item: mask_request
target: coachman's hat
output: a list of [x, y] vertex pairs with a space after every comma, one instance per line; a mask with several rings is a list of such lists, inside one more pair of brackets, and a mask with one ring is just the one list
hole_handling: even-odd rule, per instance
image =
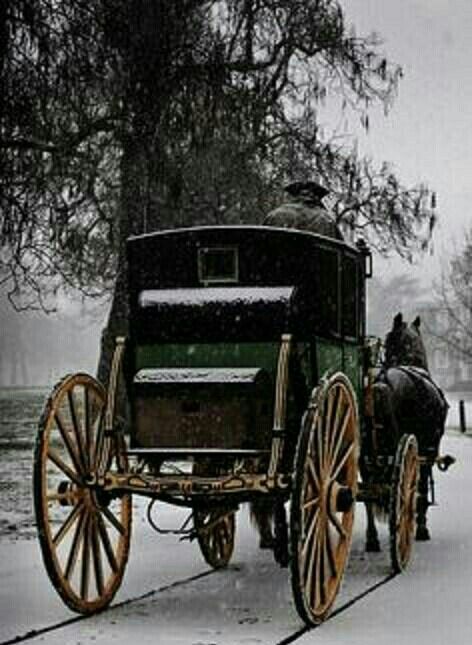
[[318, 201], [330, 193], [328, 190], [320, 184], [314, 181], [296, 181], [290, 183], [283, 188], [291, 196], [314, 201]]

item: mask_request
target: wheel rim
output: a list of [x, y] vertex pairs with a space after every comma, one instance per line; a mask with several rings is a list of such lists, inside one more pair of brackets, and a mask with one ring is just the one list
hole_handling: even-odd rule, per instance
[[418, 474], [418, 447], [416, 438], [412, 435], [402, 437], [397, 452], [392, 480], [392, 487], [390, 509], [389, 516], [392, 566], [394, 571], [401, 572], [406, 568], [411, 558], [416, 521], [416, 509]]
[[352, 532], [357, 481], [358, 429], [355, 396], [347, 379], [339, 373], [320, 388], [315, 399], [315, 407], [306, 413], [297, 451], [295, 469], [296, 479], [291, 507], [292, 545], [292, 587], [297, 608], [302, 618], [309, 623], [319, 623], [325, 618], [335, 599], [342, 579], [350, 548]]
[[214, 568], [223, 568], [229, 563], [234, 549], [235, 521], [235, 512], [230, 512], [223, 515], [221, 510], [215, 509], [208, 511], [195, 511], [194, 516], [194, 525], [197, 532], [199, 545], [203, 556], [206, 562]]
[[55, 588], [69, 608], [82, 613], [90, 613], [100, 610], [110, 602], [120, 584], [128, 556], [131, 525], [131, 499], [130, 495], [117, 499], [108, 498], [94, 482], [108, 470], [124, 470], [127, 466], [126, 459], [122, 454], [118, 456], [110, 438], [104, 438], [103, 427], [105, 396], [102, 386], [94, 379], [84, 374], [78, 374], [66, 378], [57, 386], [47, 403], [41, 420], [36, 449], [34, 475], [34, 497], [39, 539], [46, 568]]

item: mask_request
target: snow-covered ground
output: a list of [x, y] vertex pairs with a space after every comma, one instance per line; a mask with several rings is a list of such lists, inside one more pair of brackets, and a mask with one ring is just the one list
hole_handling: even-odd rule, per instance
[[[195, 543], [178, 543], [175, 538], [157, 537], [147, 525], [139, 501], [136, 509], [130, 561], [116, 603], [155, 590], [152, 594], [127, 604], [119, 605], [101, 614], [37, 636], [31, 641], [56, 645], [124, 644], [223, 645], [276, 644], [290, 637], [303, 627], [293, 607], [288, 572], [275, 564], [269, 552], [259, 550], [245, 511], [239, 513], [237, 546], [230, 568], [192, 581], [168, 586], [208, 570]], [[301, 644], [321, 642], [325, 645], [390, 645], [401, 643], [416, 645], [465, 645], [472, 642], [472, 439], [451, 432], [444, 442], [444, 451], [455, 454], [459, 462], [446, 474], [436, 472], [438, 507], [430, 510], [431, 542], [416, 544], [414, 558], [407, 572], [379, 586], [314, 630], [300, 634], [296, 642]], [[0, 644], [19, 635], [74, 617], [62, 604], [47, 578], [35, 540], [19, 539], [13, 542], [5, 537], [0, 542]], [[352, 554], [336, 607], [341, 608], [352, 599], [385, 580], [389, 573], [386, 528], [382, 527], [384, 550], [379, 554], [363, 554], [364, 511], [358, 506]], [[162, 521], [174, 521], [177, 510], [162, 506]]]

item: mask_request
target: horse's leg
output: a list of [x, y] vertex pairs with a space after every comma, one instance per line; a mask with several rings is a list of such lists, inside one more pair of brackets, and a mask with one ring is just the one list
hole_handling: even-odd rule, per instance
[[273, 549], [275, 540], [274, 539], [272, 528], [273, 510], [273, 502], [265, 499], [260, 499], [250, 503], [250, 513], [251, 519], [256, 526], [259, 532], [260, 540], [259, 545], [261, 549]]
[[428, 482], [431, 470], [431, 466], [426, 464], [420, 465], [419, 475], [417, 509], [417, 519], [416, 540], [421, 541], [426, 541], [430, 540], [430, 533], [427, 527], [428, 492]]
[[381, 550], [378, 534], [375, 522], [375, 518], [374, 505], [372, 502], [365, 502], [366, 514], [367, 518], [366, 541], [365, 548], [366, 552], [380, 552]]
[[277, 563], [282, 567], [287, 567], [289, 563], [289, 543], [288, 528], [286, 512], [283, 501], [279, 500], [275, 502], [273, 507], [274, 511], [274, 557]]

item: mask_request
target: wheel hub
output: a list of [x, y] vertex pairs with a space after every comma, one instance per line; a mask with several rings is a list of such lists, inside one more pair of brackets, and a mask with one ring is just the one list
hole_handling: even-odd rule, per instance
[[354, 503], [354, 495], [352, 489], [348, 486], [344, 486], [335, 481], [333, 481], [330, 486], [328, 495], [329, 511], [332, 514], [339, 512], [345, 513], [350, 511]]
[[77, 489], [75, 485], [69, 480], [62, 480], [59, 484], [57, 488], [58, 502], [60, 506], [70, 506], [74, 505], [77, 493]]

